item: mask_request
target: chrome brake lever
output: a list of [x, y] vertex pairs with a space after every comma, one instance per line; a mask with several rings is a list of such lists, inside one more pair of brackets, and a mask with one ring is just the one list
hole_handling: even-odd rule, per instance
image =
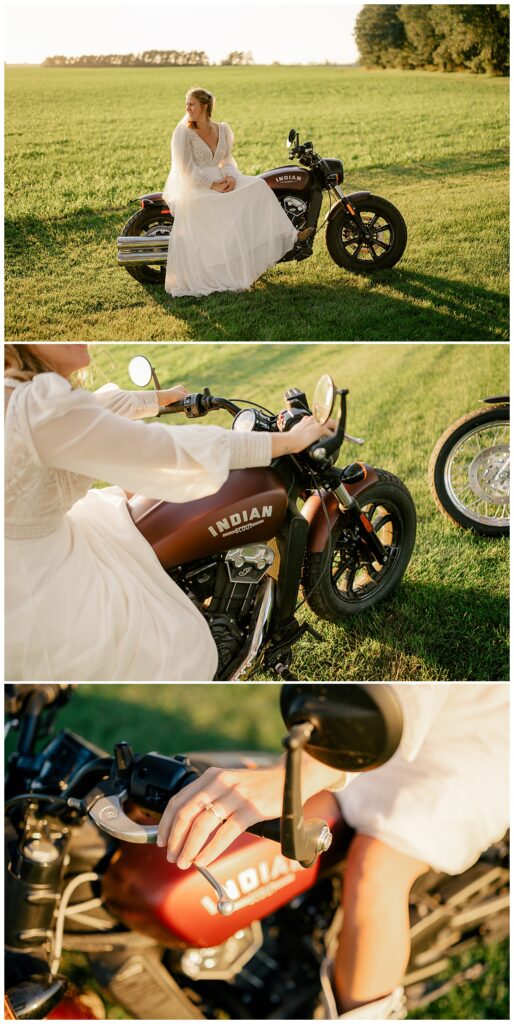
[[344, 435], [344, 439], [350, 442], [355, 443], [359, 445], [361, 445], [365, 443], [365, 439], [363, 438], [355, 437], [351, 435], [349, 435], [345, 433]]
[[[128, 790], [122, 790], [118, 793], [110, 795], [99, 795], [88, 810], [89, 815], [96, 826], [114, 838], [121, 841], [139, 844], [157, 844], [158, 825], [145, 826], [130, 819], [123, 809], [123, 803], [128, 797]], [[230, 916], [234, 911], [235, 907], [226, 890], [206, 868], [194, 865], [200, 873], [213, 888], [218, 898], [217, 909], [222, 916]]]

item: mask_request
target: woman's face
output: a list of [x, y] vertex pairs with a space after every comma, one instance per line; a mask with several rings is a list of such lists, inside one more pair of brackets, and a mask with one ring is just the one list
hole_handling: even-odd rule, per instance
[[87, 345], [76, 343], [58, 343], [54, 344], [43, 343], [26, 346], [27, 348], [52, 370], [68, 378], [72, 373], [87, 366], [90, 362], [90, 358]]
[[202, 114], [207, 110], [207, 105], [202, 104], [195, 96], [186, 96], [186, 113], [190, 121], [197, 121], [202, 118]]

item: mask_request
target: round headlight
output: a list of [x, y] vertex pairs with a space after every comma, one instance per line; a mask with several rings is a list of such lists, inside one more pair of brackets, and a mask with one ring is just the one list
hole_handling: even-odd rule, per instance
[[232, 429], [239, 432], [250, 432], [255, 428], [256, 422], [256, 411], [250, 407], [239, 412], [233, 420]]

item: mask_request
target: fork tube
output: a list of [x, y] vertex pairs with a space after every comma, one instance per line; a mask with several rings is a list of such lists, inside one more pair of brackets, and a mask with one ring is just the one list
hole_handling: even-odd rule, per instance
[[346, 508], [349, 508], [353, 505], [357, 505], [355, 498], [351, 495], [342, 482], [341, 482], [333, 492], [336, 497], [341, 505]]

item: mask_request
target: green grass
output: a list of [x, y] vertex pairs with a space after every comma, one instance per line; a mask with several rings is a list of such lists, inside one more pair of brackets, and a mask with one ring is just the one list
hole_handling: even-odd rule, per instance
[[[483, 76], [315, 67], [249, 68], [86, 70], [7, 68], [6, 77], [6, 335], [7, 339], [166, 340], [496, 340], [508, 337], [508, 80]], [[344, 159], [347, 190], [368, 189], [393, 201], [404, 214], [409, 230], [408, 250], [397, 268], [368, 279], [336, 268], [319, 235], [311, 260], [271, 268], [247, 293], [213, 295], [203, 300], [170, 298], [162, 288], [142, 287], [116, 266], [116, 235], [136, 207], [132, 199], [142, 193], [162, 188], [169, 168], [169, 136], [182, 111], [183, 92], [198, 79], [218, 94], [217, 117], [230, 122], [236, 133], [236, 154], [241, 170], [252, 175], [288, 161], [283, 141], [292, 124], [323, 154]]]
[[[276, 411], [282, 408], [285, 386], [302, 386], [309, 397], [319, 374], [330, 371], [338, 385], [350, 388], [347, 431], [366, 438], [365, 447], [343, 446], [341, 465], [358, 458], [397, 474], [409, 488], [417, 505], [418, 533], [413, 556], [399, 590], [375, 610], [342, 625], [321, 622], [303, 606], [298, 615], [322, 631], [322, 645], [305, 638], [295, 648], [294, 670], [301, 678], [363, 680], [499, 680], [508, 679], [508, 539], [484, 539], [454, 526], [439, 514], [428, 491], [427, 470], [430, 453], [442, 431], [463, 414], [477, 407], [483, 395], [504, 393], [508, 379], [509, 352], [507, 345], [197, 345], [93, 345], [95, 387], [113, 379], [122, 387], [131, 385], [126, 370], [130, 357], [143, 349], [153, 362], [163, 386], [183, 381], [192, 391], [209, 384], [214, 394], [253, 399]], [[218, 413], [207, 421], [229, 426], [229, 415]], [[185, 422], [179, 417], [165, 421], [174, 424]]]
[[[237, 701], [228, 685], [102, 685], [80, 684], [69, 705], [59, 714], [59, 726], [72, 728], [109, 751], [117, 740], [127, 739], [139, 753], [151, 749], [168, 755], [200, 749], [223, 750], [236, 749], [279, 750], [284, 728], [278, 709], [279, 686], [243, 684], [237, 686]], [[480, 977], [451, 988], [445, 995], [409, 1016], [418, 1019], [509, 1019], [509, 1001], [508, 983], [509, 963], [508, 940], [482, 949], [472, 949], [452, 959], [451, 965], [442, 976], [442, 982], [478, 962], [486, 967]], [[66, 965], [79, 984], [93, 984], [79, 957], [73, 956]], [[121, 1008], [108, 1004], [107, 1019], [129, 1019]]]

